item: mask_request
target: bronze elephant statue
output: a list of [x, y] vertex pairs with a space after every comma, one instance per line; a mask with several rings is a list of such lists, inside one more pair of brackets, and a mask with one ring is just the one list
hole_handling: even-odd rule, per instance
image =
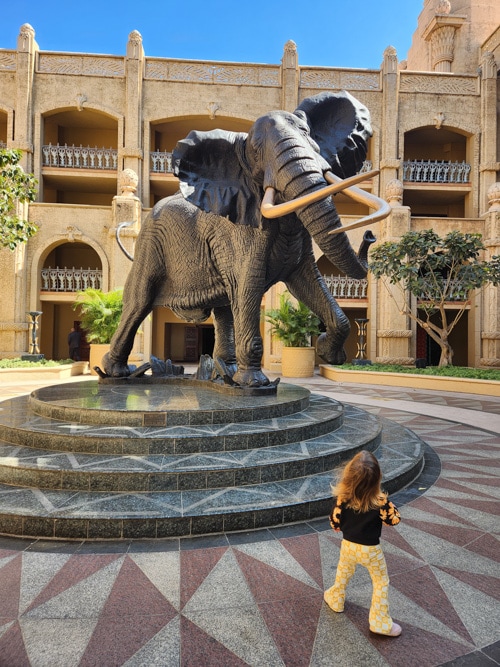
[[348, 319], [330, 293], [315, 263], [312, 238], [333, 264], [351, 278], [366, 277], [368, 247], [375, 239], [368, 230], [357, 255], [353, 249], [342, 226], [332, 196], [339, 189], [378, 210], [352, 227], [388, 216], [387, 203], [355, 187], [354, 183], [372, 175], [356, 176], [366, 156], [367, 141], [372, 134], [368, 110], [346, 91], [334, 94], [327, 92], [305, 99], [293, 113], [281, 110], [268, 113], [255, 121], [248, 134], [219, 130], [204, 132], [193, 131], [177, 144], [173, 154], [175, 172], [181, 182], [179, 192], [158, 202], [144, 221], [137, 240], [133, 265], [125, 285], [123, 314], [104, 364], [105, 373], [116, 378], [129, 375], [128, 359], [138, 327], [155, 305], [164, 305], [188, 322], [203, 322], [212, 314], [215, 328], [214, 358], [222, 359], [233, 375], [233, 381], [242, 386], [263, 386], [270, 383], [261, 368], [263, 345], [259, 324], [262, 297], [271, 286], [282, 280], [291, 294], [306, 304], [322, 321], [326, 330], [317, 340], [317, 353], [330, 364], [341, 364], [346, 360], [343, 346], [350, 329]]

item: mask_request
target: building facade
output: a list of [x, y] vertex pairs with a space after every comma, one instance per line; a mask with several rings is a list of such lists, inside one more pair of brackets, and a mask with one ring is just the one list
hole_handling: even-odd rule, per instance
[[[131, 264], [119, 248], [114, 233], [122, 222], [131, 223], [121, 231], [124, 244], [131, 255], [143, 219], [155, 202], [177, 191], [178, 182], [172, 171], [171, 151], [190, 130], [222, 129], [247, 132], [256, 118], [273, 109], [294, 110], [303, 99], [319, 92], [347, 90], [369, 107], [374, 133], [369, 145], [366, 168], [380, 170], [377, 177], [366, 180], [359, 186], [389, 201], [392, 215], [372, 227], [379, 242], [396, 239], [409, 230], [434, 229], [442, 236], [453, 230], [482, 233], [486, 259], [500, 252], [500, 7], [495, 0], [425, 0], [407, 60], [401, 62], [392, 46], [384, 51], [380, 70], [301, 67], [295, 43], [287, 42], [280, 65], [191, 61], [146, 57], [139, 32], [130, 33], [124, 56], [47, 52], [39, 49], [32, 26], [22, 25], [15, 50], [0, 49], [0, 147], [22, 149], [24, 169], [36, 175], [39, 185], [38, 200], [30, 205], [26, 215], [40, 227], [36, 235], [14, 251], [0, 250], [3, 293], [0, 298], [0, 358], [19, 356], [29, 350], [29, 311], [41, 311], [39, 330], [40, 350], [47, 358], [67, 358], [67, 334], [72, 326], [78, 326], [78, 312], [72, 308], [77, 291], [91, 285], [106, 290], [123, 285]], [[364, 282], [346, 278], [316, 249], [318, 264], [331, 290], [354, 325], [346, 347], [349, 360], [357, 354], [356, 318], [368, 319], [366, 354], [373, 361], [412, 364], [417, 357], [437, 364], [438, 354], [425, 334], [403, 315], [382, 284], [369, 277]], [[500, 306], [498, 289], [491, 286], [474, 294], [451, 340], [455, 365], [500, 367]], [[182, 322], [167, 308], [156, 308], [137, 336], [134, 356], [138, 360], [150, 354], [183, 362], [196, 362], [201, 353], [210, 352], [214, 334], [210, 322], [196, 326]], [[265, 368], [278, 370], [281, 351], [263, 322]], [[364, 215], [369, 211], [339, 194], [335, 201], [344, 223]], [[262, 310], [275, 306], [281, 288], [278, 284], [265, 295]], [[360, 244], [363, 229], [349, 232], [354, 248]], [[82, 359], [88, 353], [83, 342]]]

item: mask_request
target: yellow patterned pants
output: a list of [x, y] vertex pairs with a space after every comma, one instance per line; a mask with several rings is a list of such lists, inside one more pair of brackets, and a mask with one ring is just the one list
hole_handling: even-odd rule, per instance
[[380, 634], [388, 634], [391, 630], [393, 622], [389, 614], [388, 597], [389, 579], [384, 555], [380, 545], [368, 546], [355, 543], [342, 539], [339, 561], [334, 585], [324, 593], [324, 599], [331, 609], [337, 612], [343, 612], [346, 586], [353, 575], [358, 564], [362, 565], [368, 569], [373, 585], [373, 591], [369, 615], [370, 630]]

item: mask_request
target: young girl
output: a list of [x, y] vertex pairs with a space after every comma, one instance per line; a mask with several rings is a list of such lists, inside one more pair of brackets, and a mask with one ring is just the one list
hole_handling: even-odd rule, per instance
[[400, 521], [400, 514], [381, 489], [381, 470], [376, 457], [368, 451], [361, 451], [345, 466], [338, 484], [334, 488], [335, 504], [330, 517], [331, 526], [336, 531], [342, 531], [343, 535], [338, 566], [334, 585], [324, 593], [324, 600], [334, 612], [344, 611], [345, 589], [358, 564], [366, 567], [372, 579], [373, 591], [369, 616], [370, 631], [395, 638], [402, 633], [401, 627], [393, 622], [389, 614], [388, 599], [388, 577], [385, 558], [379, 543], [383, 522], [389, 525], [397, 525]]

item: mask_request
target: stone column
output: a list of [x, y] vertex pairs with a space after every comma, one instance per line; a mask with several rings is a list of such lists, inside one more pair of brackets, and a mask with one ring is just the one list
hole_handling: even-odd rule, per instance
[[494, 53], [486, 52], [483, 56], [481, 63], [481, 144], [480, 150], [481, 160], [479, 167], [479, 209], [481, 213], [488, 209], [488, 191], [494, 184], [496, 180], [496, 172], [500, 170], [497, 153], [497, 80], [497, 68]]
[[298, 56], [296, 44], [291, 39], [285, 44], [282, 62], [282, 109], [288, 111], [293, 112], [297, 107], [299, 102], [298, 97], [300, 78], [300, 74], [298, 64]]
[[[500, 289], [490, 284], [484, 288], [481, 328], [482, 349], [480, 361], [480, 366], [500, 368]], [[495, 255], [500, 255], [500, 181], [490, 187], [488, 194], [490, 207], [485, 220], [485, 230], [483, 241], [486, 248], [485, 259], [490, 260]]]
[[[122, 169], [131, 169], [137, 174], [142, 174], [142, 161], [144, 157], [141, 137], [142, 133], [142, 98], [143, 84], [144, 52], [142, 44], [142, 38], [139, 32], [135, 30], [130, 33], [127, 47], [125, 67], [126, 71], [126, 94], [124, 144], [120, 153], [123, 160]], [[141, 187], [138, 183], [138, 196], [141, 197]]]
[[[409, 317], [401, 311], [402, 299], [399, 288], [379, 279], [377, 285], [376, 333], [377, 339], [376, 363], [410, 365], [414, 363], [414, 358], [411, 353], [412, 339], [412, 331]], [[395, 179], [388, 184], [386, 191], [386, 198], [390, 203], [392, 210], [390, 216], [380, 223], [380, 243], [392, 241], [397, 242], [403, 234], [410, 230], [411, 214], [410, 208], [402, 205], [403, 184]]]
[[387, 184], [397, 177], [397, 171], [400, 165], [397, 128], [399, 124], [398, 117], [398, 88], [399, 82], [397, 53], [394, 47], [388, 47], [384, 52], [384, 59], [382, 65], [382, 89], [383, 101], [381, 106], [382, 110], [382, 125], [380, 129], [381, 140], [380, 153], [381, 157], [380, 161], [379, 192], [386, 192]]
[[33, 85], [36, 55], [39, 48], [34, 38], [36, 31], [27, 23], [21, 27], [17, 42], [16, 87], [15, 116], [15, 134], [13, 143], [11, 147], [23, 151], [23, 156], [20, 163], [27, 172], [33, 172], [33, 146], [32, 101]]
[[[26, 244], [19, 244], [14, 251], [1, 250], [0, 265], [4, 279], [3, 289], [11, 295], [0, 311], [0, 356], [15, 357], [27, 352], [28, 346], [27, 285], [27, 251]], [[38, 46], [34, 38], [36, 33], [28, 23], [21, 26], [17, 42], [16, 83], [16, 95], [14, 103], [14, 138], [9, 144], [9, 148], [22, 150], [22, 158], [19, 164], [28, 172], [33, 172], [32, 100], [35, 63]], [[28, 220], [28, 204], [17, 204], [17, 215]]]
[[[125, 169], [120, 173], [119, 184], [120, 194], [114, 197], [112, 203], [112, 216], [113, 224], [109, 231], [110, 285], [110, 289], [124, 286], [126, 279], [131, 268], [131, 261], [124, 253], [117, 242], [116, 235], [118, 227], [123, 224], [119, 232], [119, 237], [126, 252], [133, 258], [135, 243], [141, 225], [142, 205], [140, 200], [136, 195], [138, 180], [137, 174], [131, 169]], [[136, 336], [133, 349], [129, 358], [130, 363], [141, 364], [144, 357], [144, 327]]]
[[[28, 352], [28, 335], [29, 329], [28, 324], [27, 285], [27, 243], [21, 243], [12, 251], [6, 248], [0, 250], [0, 274], [2, 278], [2, 290], [4, 294], [10, 294], [11, 298], [0, 299], [0, 358], [13, 358], [18, 357]], [[28, 204], [17, 203], [16, 215], [26, 218], [27, 214]]]

